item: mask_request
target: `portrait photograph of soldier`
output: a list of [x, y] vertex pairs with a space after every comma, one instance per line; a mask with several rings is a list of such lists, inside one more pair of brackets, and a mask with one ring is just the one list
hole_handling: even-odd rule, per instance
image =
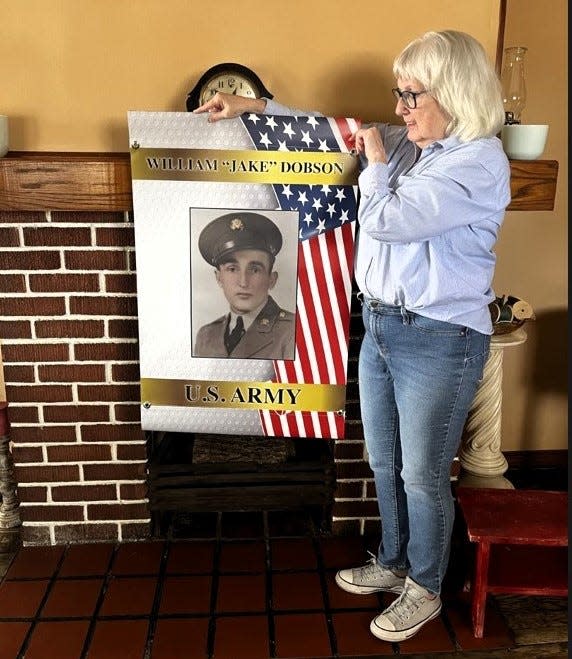
[[218, 209], [191, 209], [191, 243], [196, 238], [196, 247], [191, 246], [191, 263], [192, 327], [194, 339], [192, 349], [193, 357], [245, 359], [294, 360], [295, 354], [298, 221], [297, 211], [222, 211]]

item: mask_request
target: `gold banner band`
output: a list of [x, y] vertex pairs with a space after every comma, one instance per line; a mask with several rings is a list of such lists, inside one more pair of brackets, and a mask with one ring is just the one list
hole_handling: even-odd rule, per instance
[[358, 170], [358, 158], [348, 153], [330, 152], [293, 152], [273, 151], [265, 152], [242, 150], [189, 149], [131, 148], [131, 172], [133, 180], [169, 180], [277, 184], [302, 184], [353, 185], [357, 184]]
[[346, 388], [341, 385], [258, 382], [185, 380], [141, 378], [141, 398], [143, 406], [178, 406], [247, 409], [261, 409], [283, 411], [335, 411], [344, 412]]

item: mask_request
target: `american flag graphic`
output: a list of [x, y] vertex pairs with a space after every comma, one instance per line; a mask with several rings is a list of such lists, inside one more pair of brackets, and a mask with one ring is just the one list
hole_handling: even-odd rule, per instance
[[[357, 187], [350, 185], [322, 185], [274, 184], [274, 190], [282, 210], [296, 210], [299, 216], [298, 277], [297, 305], [296, 356], [295, 361], [274, 361], [275, 382], [346, 385], [349, 332], [351, 287], [357, 206]], [[356, 119], [307, 116], [252, 115], [243, 115], [242, 120], [257, 150], [281, 151], [346, 152], [351, 150], [350, 136], [360, 127]], [[279, 412], [261, 409], [260, 414], [264, 432], [266, 436], [340, 438], [344, 436], [345, 410], [322, 412], [312, 411]]]

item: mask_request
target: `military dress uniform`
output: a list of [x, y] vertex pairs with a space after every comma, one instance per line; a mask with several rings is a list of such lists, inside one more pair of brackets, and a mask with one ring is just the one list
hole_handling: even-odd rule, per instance
[[255, 320], [244, 334], [232, 352], [228, 355], [225, 343], [225, 334], [230, 318], [230, 314], [226, 314], [212, 322], [201, 327], [197, 335], [194, 352], [194, 356], [201, 357], [224, 358], [244, 358], [289, 360], [295, 358], [295, 315], [279, 306], [270, 296], [267, 303], [257, 316]]
[[[295, 314], [280, 307], [270, 295], [266, 303], [254, 321], [242, 336], [234, 348], [229, 352], [225, 339], [229, 333], [230, 314], [226, 314], [203, 326], [198, 331], [193, 352], [194, 357], [227, 358], [244, 358], [290, 360], [295, 359]], [[277, 226], [267, 217], [256, 212], [237, 211], [228, 213], [215, 219], [205, 226], [199, 237], [198, 245], [200, 253], [207, 262], [217, 268], [228, 259], [233, 252], [250, 249], [264, 251], [270, 255], [273, 263], [276, 255], [282, 247], [282, 235]]]

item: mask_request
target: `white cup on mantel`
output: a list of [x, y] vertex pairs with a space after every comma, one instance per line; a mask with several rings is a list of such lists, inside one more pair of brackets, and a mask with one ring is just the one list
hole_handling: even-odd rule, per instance
[[502, 126], [501, 137], [504, 151], [510, 159], [533, 160], [539, 158], [545, 149], [549, 126], [538, 124], [507, 124]]
[[3, 157], [8, 151], [9, 134], [8, 127], [8, 117], [4, 115], [0, 115], [0, 157]]

